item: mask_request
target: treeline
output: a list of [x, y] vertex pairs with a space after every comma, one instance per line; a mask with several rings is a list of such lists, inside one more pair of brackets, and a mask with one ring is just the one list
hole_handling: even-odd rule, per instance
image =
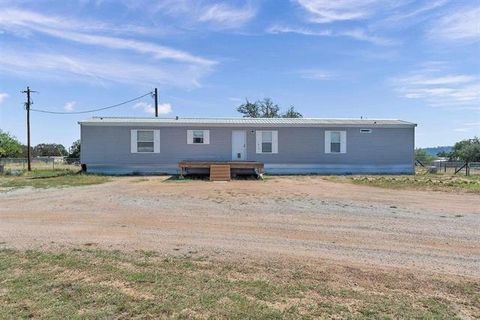
[[[32, 157], [44, 157], [63, 156], [69, 158], [80, 158], [80, 140], [76, 140], [68, 150], [61, 144], [50, 144], [44, 143], [31, 147], [31, 153]], [[22, 144], [17, 138], [7, 132], [0, 130], [0, 158], [27, 158], [27, 146]]]
[[451, 151], [441, 151], [435, 156], [430, 155], [425, 149], [415, 149], [415, 159], [423, 163], [428, 163], [439, 158], [440, 157], [448, 159], [450, 161], [462, 161], [470, 163], [471, 162], [480, 162], [480, 138], [476, 137], [470, 139], [466, 139], [458, 142], [454, 145]]

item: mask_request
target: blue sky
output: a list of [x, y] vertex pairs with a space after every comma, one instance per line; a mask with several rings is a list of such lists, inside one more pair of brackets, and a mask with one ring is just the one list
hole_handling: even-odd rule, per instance
[[[124, 101], [159, 87], [161, 116], [237, 116], [235, 109], [246, 98], [254, 100], [270, 97], [285, 109], [292, 104], [307, 117], [376, 118], [398, 118], [418, 123], [416, 146], [450, 145], [461, 139], [480, 135], [480, 1], [434, 0], [424, 1], [402, 0], [260, 0], [254, 1], [112, 0], [94, 1], [0, 0], [0, 128], [25, 141], [25, 97], [21, 92], [28, 85], [39, 93], [33, 94], [34, 108], [56, 111], [80, 111]], [[79, 137], [78, 121], [92, 115], [50, 115], [32, 112], [32, 143], [55, 142], [68, 146]], [[152, 98], [146, 97], [142, 101], [93, 115], [99, 116], [152, 116]]]

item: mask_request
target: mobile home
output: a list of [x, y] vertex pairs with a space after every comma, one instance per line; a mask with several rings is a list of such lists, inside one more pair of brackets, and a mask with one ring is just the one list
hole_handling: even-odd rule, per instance
[[414, 174], [414, 135], [416, 124], [400, 120], [370, 119], [275, 118], [127, 118], [95, 117], [79, 122], [81, 129], [81, 162], [88, 172], [113, 174], [144, 173], [161, 173], [174, 174], [179, 172], [179, 162], [184, 161], [255, 161], [264, 164], [265, 172], [273, 174], [289, 174], [308, 173], [331, 174], [380, 173], [395, 174]]

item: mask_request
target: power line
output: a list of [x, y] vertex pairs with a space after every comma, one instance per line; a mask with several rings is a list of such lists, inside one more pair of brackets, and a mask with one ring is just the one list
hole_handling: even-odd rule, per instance
[[70, 112], [61, 112], [38, 109], [36, 109], [30, 108], [30, 111], [41, 112], [39, 113], [58, 114], [64, 114], [62, 115], [71, 114], [81, 114], [88, 113], [105, 110], [121, 106], [126, 104], [140, 99], [146, 96], [154, 94], [153, 92], [149, 92], [145, 94], [140, 96], [120, 103], [100, 108], [82, 111]]

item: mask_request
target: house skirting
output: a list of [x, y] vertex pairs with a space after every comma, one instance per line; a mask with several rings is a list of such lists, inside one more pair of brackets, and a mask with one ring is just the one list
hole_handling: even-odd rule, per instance
[[[339, 175], [352, 174], [413, 174], [415, 170], [413, 164], [377, 165], [353, 165], [331, 164], [271, 164], [265, 163], [265, 174], [335, 174]], [[92, 173], [114, 175], [140, 174], [145, 175], [150, 174], [154, 175], [159, 174], [180, 174], [180, 170], [178, 164], [152, 165], [118, 165], [114, 166], [93, 164], [87, 164], [87, 172]]]

